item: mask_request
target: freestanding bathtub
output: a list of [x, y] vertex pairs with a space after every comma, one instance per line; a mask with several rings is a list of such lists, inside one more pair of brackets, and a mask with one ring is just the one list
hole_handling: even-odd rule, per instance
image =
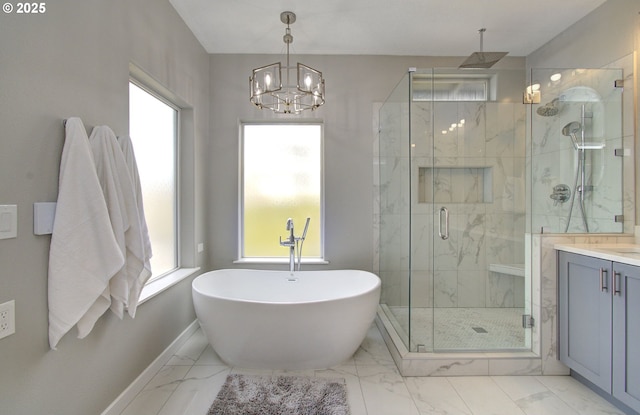
[[271, 271], [240, 269], [224, 269], [205, 273], [195, 278], [192, 284], [193, 301], [199, 322], [210, 344], [224, 362], [230, 365], [247, 368], [294, 370], [327, 368], [343, 362], [352, 356], [363, 340], [375, 316], [380, 294], [381, 281], [377, 276], [368, 272], [355, 270], [299, 271], [292, 274], [288, 271]]

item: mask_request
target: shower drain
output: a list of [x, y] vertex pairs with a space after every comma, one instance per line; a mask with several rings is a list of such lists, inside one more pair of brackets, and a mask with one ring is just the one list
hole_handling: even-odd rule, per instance
[[473, 330], [478, 333], [489, 333], [484, 328], [480, 327], [472, 327]]

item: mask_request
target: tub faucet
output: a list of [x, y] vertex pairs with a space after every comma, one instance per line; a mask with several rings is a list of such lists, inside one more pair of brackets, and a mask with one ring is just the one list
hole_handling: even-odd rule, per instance
[[286, 230], [290, 232], [288, 237], [284, 242], [280, 236], [280, 245], [289, 248], [289, 252], [290, 272], [293, 273], [295, 268], [295, 253], [296, 239], [294, 233], [294, 224], [292, 218], [288, 218], [286, 225]]
[[[292, 218], [288, 218], [286, 225], [286, 230], [290, 232], [288, 238], [283, 241], [281, 236], [280, 239], [280, 245], [289, 248], [289, 269], [292, 274], [295, 270], [295, 266], [296, 248], [298, 248], [298, 270], [300, 270], [301, 257], [302, 249], [302, 244], [305, 240], [310, 218], [307, 218], [302, 237], [296, 237], [294, 233], [294, 224]], [[300, 242], [300, 245], [297, 244]]]

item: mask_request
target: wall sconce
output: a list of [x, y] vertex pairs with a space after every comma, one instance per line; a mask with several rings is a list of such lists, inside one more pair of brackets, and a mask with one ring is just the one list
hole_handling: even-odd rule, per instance
[[526, 88], [523, 97], [523, 104], [540, 104], [540, 82], [534, 82]]

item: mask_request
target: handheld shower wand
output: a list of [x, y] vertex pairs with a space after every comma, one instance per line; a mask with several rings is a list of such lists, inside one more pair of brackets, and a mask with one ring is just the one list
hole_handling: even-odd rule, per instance
[[301, 239], [304, 241], [304, 240], [306, 237], [307, 232], [310, 220], [310, 217], [307, 217], [305, 225]]
[[574, 121], [569, 123], [563, 127], [562, 132], [563, 135], [570, 137], [573, 143], [575, 149], [578, 150], [579, 148], [578, 139], [576, 134], [582, 130], [582, 124]]
[[310, 220], [310, 217], [307, 217], [305, 225], [302, 236], [296, 240], [296, 244], [297, 244], [299, 240], [300, 244], [298, 247], [297, 245], [298, 263], [298, 271], [300, 271], [301, 263], [302, 246], [306, 237], [307, 232]]
[[[575, 149], [577, 153], [577, 158], [578, 162], [576, 172], [574, 191], [569, 210], [569, 215], [564, 233], [568, 232], [570, 224], [572, 212], [575, 200], [576, 194], [580, 195], [579, 205], [583, 221], [583, 224], [587, 233], [589, 232], [589, 228], [586, 216], [584, 201], [586, 188], [585, 156], [586, 157], [584, 142], [584, 131], [582, 123], [573, 121], [563, 127], [562, 134], [571, 138]], [[577, 132], [581, 132], [581, 139], [579, 144], [577, 136]], [[583, 121], [584, 119], [584, 105], [583, 107]]]

